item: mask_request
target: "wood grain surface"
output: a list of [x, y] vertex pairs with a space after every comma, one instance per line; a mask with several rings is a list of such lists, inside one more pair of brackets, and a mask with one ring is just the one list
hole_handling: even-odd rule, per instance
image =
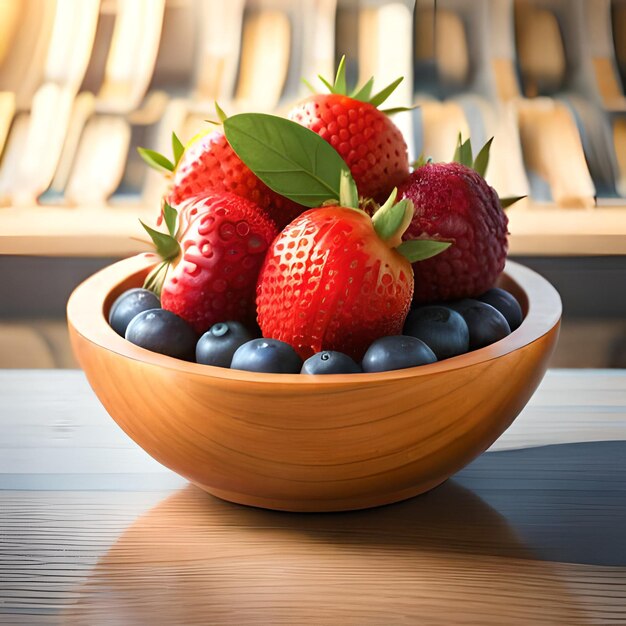
[[198, 490], [153, 461], [120, 431], [98, 403], [80, 371], [0, 371], [0, 624], [140, 625], [145, 624], [331, 624], [336, 625], [443, 624], [626, 624], [626, 467], [626, 371], [551, 371], [519, 418], [490, 450], [435, 491], [405, 502], [368, 511], [333, 514], [290, 514], [264, 511], [223, 502]]

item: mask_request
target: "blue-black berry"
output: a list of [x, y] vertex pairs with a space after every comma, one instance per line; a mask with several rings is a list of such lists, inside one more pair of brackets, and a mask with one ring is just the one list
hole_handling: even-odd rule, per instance
[[465, 299], [449, 305], [461, 314], [467, 324], [469, 331], [469, 346], [470, 350], [475, 350], [489, 345], [496, 342], [510, 334], [511, 330], [505, 317], [496, 309], [487, 303], [471, 299]]
[[215, 323], [211, 328], [200, 337], [196, 346], [196, 360], [198, 363], [229, 368], [235, 351], [242, 345], [252, 339], [252, 335], [241, 322], [233, 321]]
[[438, 360], [444, 359], [466, 353], [469, 349], [469, 330], [466, 322], [458, 312], [444, 306], [431, 305], [411, 310], [407, 317], [404, 328], [404, 334], [418, 338], [428, 345], [435, 354]]
[[144, 311], [161, 307], [159, 298], [151, 291], [141, 288], [134, 288], [124, 292], [116, 299], [111, 307], [109, 314], [109, 323], [114, 330], [124, 338], [129, 322], [138, 314]]
[[302, 366], [301, 373], [314, 375], [323, 374], [336, 374], [359, 373], [362, 371], [361, 367], [349, 356], [341, 352], [335, 351], [322, 351], [315, 354], [306, 360]]
[[371, 344], [363, 357], [362, 366], [364, 372], [379, 372], [407, 368], [436, 362], [437, 358], [431, 349], [421, 340], [410, 336], [399, 335], [383, 337], [378, 339]]
[[506, 319], [512, 331], [516, 330], [521, 324], [523, 319], [523, 315], [521, 307], [518, 301], [511, 293], [499, 288], [492, 288], [480, 296], [478, 300], [489, 304], [498, 310]]
[[193, 361], [197, 339], [197, 334], [187, 322], [172, 312], [162, 309], [152, 309], [138, 314], [132, 320], [126, 330], [126, 339], [135, 344], [148, 350], [184, 360]]
[[259, 338], [246, 342], [234, 352], [230, 368], [255, 372], [274, 373], [300, 373], [303, 364], [302, 360], [290, 344], [275, 339]]

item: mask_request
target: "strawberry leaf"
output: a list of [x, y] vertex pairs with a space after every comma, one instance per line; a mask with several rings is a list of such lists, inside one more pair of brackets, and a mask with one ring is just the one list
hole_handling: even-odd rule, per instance
[[398, 107], [387, 109], [380, 109], [382, 110], [380, 111], [388, 116], [390, 116], [398, 113], [415, 110], [413, 109], [420, 107], [417, 104], [409, 107]]
[[383, 205], [375, 214], [372, 219], [375, 229], [380, 238], [385, 241], [391, 238], [397, 231], [403, 220], [405, 213], [407, 201], [403, 200], [395, 204], [393, 204], [387, 208], [387, 204]]
[[359, 89], [354, 91], [351, 96], [354, 99], [363, 102], [369, 102], [369, 98], [370, 99], [374, 81], [374, 77], [372, 77]]
[[402, 81], [404, 77], [399, 77], [394, 81], [386, 87], [371, 98], [370, 97], [369, 103], [376, 107], [384, 103]]
[[215, 101], [214, 106], [219, 119], [222, 124], [224, 123], [228, 116], [227, 115], [224, 111], [219, 105], [217, 101]]
[[414, 161], [410, 165], [414, 168], [412, 169], [417, 169], [420, 167], [424, 166], [427, 162], [427, 160], [424, 154], [425, 153], [421, 153], [419, 157]]
[[306, 79], [305, 78], [301, 78], [301, 82], [314, 94], [316, 94], [317, 93], [315, 89], [311, 83]]
[[323, 76], [319, 75], [318, 76], [319, 80], [325, 85], [330, 92], [331, 93], [335, 94], [336, 92], [334, 86], [329, 83]]
[[164, 156], [154, 150], [138, 147], [137, 150], [142, 159], [151, 167], [157, 170], [161, 171], [165, 170], [171, 172], [174, 170], [174, 164]]
[[153, 268], [147, 276], [143, 284], [143, 288], [153, 292], [160, 298], [161, 296], [162, 288], [170, 266], [170, 260], [166, 260]]
[[159, 255], [166, 261], [176, 258], [180, 251], [180, 246], [177, 240], [169, 234], [163, 233], [148, 226], [142, 221], [140, 219], [140, 222], [152, 240]]
[[507, 208], [513, 204], [527, 197], [526, 195], [521, 195], [523, 196], [519, 196], [500, 198], [500, 202], [501, 206], [503, 209]]
[[475, 159], [473, 163], [473, 168], [478, 174], [484, 178], [489, 164], [490, 149], [493, 141], [493, 136], [485, 144], [481, 149]]
[[414, 213], [414, 205], [409, 199], [402, 199], [396, 204], [397, 188], [394, 188], [386, 201], [376, 212], [372, 218], [372, 223], [376, 232], [381, 239], [391, 247], [396, 247], [402, 243], [402, 236], [411, 223]]
[[349, 170], [345, 169], [341, 171], [340, 186], [340, 195], [339, 200], [341, 206], [352, 208], [359, 208], [359, 203], [358, 190]]
[[345, 72], [345, 55], [343, 55], [338, 66], [335, 78], [334, 85], [334, 92], [339, 94], [346, 95], [347, 93], [346, 77]]
[[416, 239], [403, 242], [395, 249], [412, 263], [430, 258], [442, 252], [450, 246], [450, 242], [446, 242], [431, 240]]
[[177, 166], [184, 152], [184, 146], [178, 137], [175, 132], [172, 132], [172, 145], [174, 160], [174, 165]]
[[459, 163], [468, 167], [472, 168], [473, 164], [473, 157], [472, 153], [471, 140], [469, 139], [462, 143], [462, 138], [461, 133], [459, 133], [457, 147], [454, 154], [453, 161]]
[[259, 113], [244, 113], [229, 117], [224, 123], [224, 129], [227, 140], [240, 159], [273, 191], [305, 206], [315, 207], [330, 199], [339, 201], [341, 170], [350, 170], [333, 147], [316, 133], [292, 121], [272, 115]]
[[163, 208], [163, 218], [169, 233], [172, 237], [175, 237], [176, 231], [178, 213], [179, 212], [166, 202], [165, 201]]

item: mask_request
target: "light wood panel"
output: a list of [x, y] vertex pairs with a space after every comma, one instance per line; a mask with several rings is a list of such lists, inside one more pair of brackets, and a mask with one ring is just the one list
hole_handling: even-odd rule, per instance
[[104, 113], [127, 113], [139, 107], [149, 85], [157, 55], [162, 26], [165, 0], [137, 0], [126, 2], [118, 0], [117, 5], [115, 27], [106, 65], [104, 81], [97, 96], [97, 111]]
[[[0, 372], [0, 622], [11, 624], [77, 624], [93, 626], [160, 624], [352, 624], [556, 624], [623, 623], [626, 619], [626, 547], [621, 539], [626, 516], [626, 475], [622, 462], [626, 447], [626, 371], [550, 371], [531, 402], [497, 444], [501, 451], [487, 453], [437, 490], [403, 503], [364, 512], [323, 515], [267, 512], [226, 503], [184, 484], [138, 449], [107, 417], [80, 372]], [[545, 446], [574, 440], [598, 443]], [[541, 446], [515, 451], [519, 446]]]
[[422, 150], [425, 155], [432, 157], [434, 161], [448, 161], [452, 160], [460, 132], [465, 137], [469, 137], [469, 127], [462, 108], [458, 103], [451, 101], [442, 103], [433, 101], [423, 101], [419, 103], [422, 122], [421, 129], [417, 129], [418, 134], [421, 130], [422, 140]]
[[531, 2], [516, 1], [515, 23], [517, 50], [524, 88], [525, 97], [535, 97], [546, 91], [551, 92], [556, 91], [563, 83], [566, 71], [566, 55], [557, 17], [553, 11], [537, 7]]
[[[243, 110], [260, 110], [267, 111], [275, 108], [282, 94], [287, 74], [292, 35], [290, 21], [283, 11], [266, 9], [253, 12], [245, 19], [243, 27], [241, 56], [239, 72], [239, 79], [235, 96], [237, 108]], [[268, 76], [267, 67], [273, 68]]]
[[99, 0], [86, 0], [77, 5], [71, 0], [56, 0], [53, 25], [43, 71], [42, 83], [37, 89], [30, 103], [29, 127], [11, 182], [11, 202], [17, 206], [32, 204], [51, 183], [60, 157], [71, 117], [74, 99], [84, 76], [93, 45], [99, 11]]
[[200, 4], [198, 35], [200, 39], [195, 71], [195, 99], [211, 102], [216, 99], [222, 101], [232, 99], [235, 89], [240, 56], [244, 0], [236, 0], [225, 3], [220, 0], [210, 0]]
[[554, 201], [562, 207], [569, 206], [592, 208], [595, 204], [595, 188], [586, 163], [580, 136], [571, 113], [563, 103], [547, 98], [537, 98], [533, 100], [520, 100], [517, 104], [520, 134], [526, 167], [540, 175], [549, 183]]
[[[371, 76], [375, 77], [374, 93], [400, 77], [405, 77], [385, 102], [384, 108], [403, 107], [410, 106], [413, 100], [412, 59], [413, 1], [396, 0], [362, 7], [359, 14], [358, 54], [359, 62], [359, 84], [364, 84]], [[393, 120], [401, 131], [407, 143], [409, 154], [413, 154], [412, 137], [413, 139], [412, 118], [406, 111], [394, 115]], [[393, 35], [394, 45], [389, 45], [391, 32]]]
[[130, 142], [131, 128], [126, 116], [140, 107], [149, 86], [157, 57], [165, 7], [165, 0], [137, 0], [130, 2], [117, 1], [115, 25], [107, 58], [103, 82], [94, 101], [95, 116], [86, 122], [77, 149], [77, 155], [67, 182], [66, 197], [69, 204], [80, 205], [103, 205], [120, 184], [126, 166]]

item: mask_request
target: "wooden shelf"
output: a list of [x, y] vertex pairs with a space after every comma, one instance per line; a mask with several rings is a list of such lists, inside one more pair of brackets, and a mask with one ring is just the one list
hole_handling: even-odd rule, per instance
[[587, 209], [573, 209], [536, 204], [508, 209], [510, 238], [510, 254], [521, 256], [565, 256], [626, 255], [626, 205], [622, 206]]
[[139, 223], [139, 218], [148, 223], [154, 223], [157, 210], [136, 204], [129, 203], [118, 206], [70, 208], [51, 206], [44, 206], [9, 208], [0, 208], [0, 255], [24, 255], [78, 257], [125, 257], [150, 249], [132, 237], [148, 238]]
[[[0, 255], [23, 255], [77, 257], [124, 257], [148, 250], [149, 246], [132, 238], [146, 238], [139, 224], [139, 218], [149, 223], [155, 222], [156, 210], [128, 202], [118, 206], [70, 208], [43, 206], [0, 209]], [[544, 205], [529, 205], [509, 208], [510, 254], [520, 256], [555, 256], [626, 255], [626, 206], [606, 207], [590, 209], [567, 209]]]

